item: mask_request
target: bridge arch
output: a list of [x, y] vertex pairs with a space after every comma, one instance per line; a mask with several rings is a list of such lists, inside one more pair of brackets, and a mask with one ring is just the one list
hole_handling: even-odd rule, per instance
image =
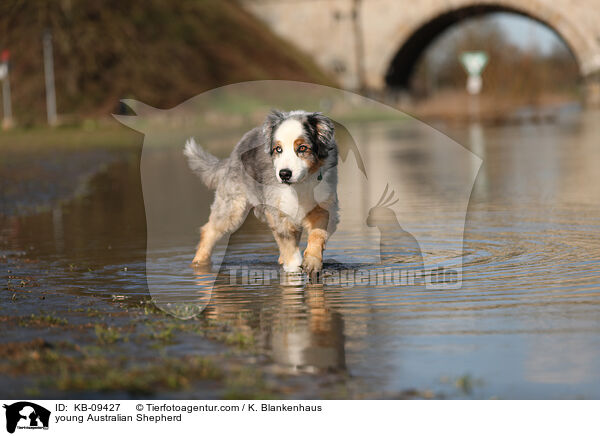
[[565, 43], [573, 55], [578, 65], [582, 78], [591, 73], [590, 66], [585, 64], [589, 50], [586, 40], [575, 24], [568, 19], [563, 12], [560, 13], [546, 2], [526, 0], [502, 0], [480, 1], [466, 0], [451, 2], [452, 6], [448, 7], [448, 2], [438, 2], [441, 7], [433, 9], [409, 26], [403, 21], [389, 41], [385, 48], [379, 48], [379, 65], [371, 71], [378, 75], [376, 89], [386, 85], [401, 88], [408, 88], [411, 76], [420, 57], [437, 36], [453, 25], [465, 19], [484, 15], [495, 12], [507, 12], [525, 16], [543, 24], [555, 32]]
[[453, 24], [466, 18], [493, 12], [510, 12], [525, 16], [544, 24], [558, 34], [570, 49], [577, 63], [584, 85], [584, 94], [588, 103], [600, 106], [600, 9], [597, 4], [598, 0], [432, 0], [411, 2], [399, 0], [286, 0], [240, 0], [248, 9], [259, 17], [279, 36], [287, 39], [313, 57], [316, 62], [339, 81], [340, 86], [349, 89], [383, 90], [392, 65], [396, 68], [398, 84], [405, 85], [420, 55], [437, 35]]

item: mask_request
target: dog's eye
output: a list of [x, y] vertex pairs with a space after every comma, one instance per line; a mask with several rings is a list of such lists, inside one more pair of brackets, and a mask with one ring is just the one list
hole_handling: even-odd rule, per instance
[[305, 152], [309, 149], [308, 148], [306, 145], [300, 145], [297, 150], [297, 152], [301, 152], [299, 153]]
[[274, 148], [274, 152], [279, 153], [283, 152], [282, 151], [282, 148], [279, 146], [278, 146]]

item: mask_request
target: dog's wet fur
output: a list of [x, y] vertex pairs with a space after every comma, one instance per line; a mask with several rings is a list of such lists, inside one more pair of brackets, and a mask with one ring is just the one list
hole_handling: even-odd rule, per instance
[[[192, 264], [199, 265], [210, 263], [210, 258], [215, 244], [222, 236], [232, 233], [240, 227], [251, 208], [260, 220], [268, 224], [279, 247], [279, 262], [287, 272], [303, 270], [309, 274], [318, 273], [322, 268], [323, 251], [327, 240], [334, 231], [338, 222], [337, 173], [338, 151], [334, 135], [334, 124], [330, 119], [318, 112], [307, 112], [300, 110], [288, 112], [273, 110], [268, 115], [262, 127], [255, 128], [246, 133], [235, 147], [229, 158], [221, 160], [202, 149], [191, 137], [186, 143], [184, 152], [191, 167], [208, 187], [217, 190], [208, 222], [201, 228], [201, 238]], [[304, 228], [308, 233], [307, 246], [302, 257], [298, 246]]]

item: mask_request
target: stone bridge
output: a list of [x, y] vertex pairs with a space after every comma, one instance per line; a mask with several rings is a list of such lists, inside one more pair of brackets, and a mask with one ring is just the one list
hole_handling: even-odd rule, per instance
[[529, 17], [550, 27], [565, 41], [578, 63], [580, 74], [585, 83], [588, 100], [595, 104], [600, 103], [600, 2], [595, 0], [351, 0], [242, 0], [243, 5], [267, 24], [273, 31], [312, 55], [319, 65], [336, 76], [343, 87], [350, 89], [365, 89], [380, 90], [389, 85], [406, 88], [419, 56], [438, 35], [450, 26], [466, 18], [493, 12], [512, 12]]

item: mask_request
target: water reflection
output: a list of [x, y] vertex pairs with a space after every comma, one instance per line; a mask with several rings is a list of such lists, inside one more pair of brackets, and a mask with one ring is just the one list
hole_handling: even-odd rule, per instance
[[344, 333], [344, 324], [342, 315], [330, 307], [323, 285], [295, 286], [275, 283], [267, 289], [248, 289], [242, 297], [240, 286], [222, 285], [215, 287], [210, 305], [206, 308], [206, 317], [222, 321], [235, 320], [236, 327], [256, 332], [260, 346], [272, 359], [274, 363], [290, 371], [328, 372], [345, 370]]

